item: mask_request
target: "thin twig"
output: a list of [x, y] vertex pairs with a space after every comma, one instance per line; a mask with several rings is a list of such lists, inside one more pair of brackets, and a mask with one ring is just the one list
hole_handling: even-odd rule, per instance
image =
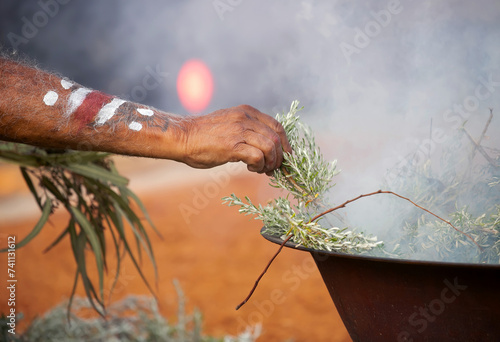
[[494, 109], [490, 108], [490, 114], [487, 122], [484, 127], [481, 135], [479, 139], [478, 140], [478, 145], [481, 145], [482, 140], [485, 136], [491, 122], [493, 117], [493, 110]]
[[378, 194], [391, 194], [395, 196], [405, 200], [409, 202], [418, 208], [430, 214], [449, 225], [453, 228], [458, 232], [469, 238], [482, 252], [483, 250], [475, 240], [468, 234], [457, 228], [449, 221], [444, 219], [430, 211], [422, 207], [414, 202], [408, 198], [391, 191], [378, 190], [374, 192], [366, 194], [362, 194], [355, 198], [347, 201], [340, 205], [333, 208], [327, 210], [317, 215], [309, 221], [312, 222], [325, 215], [331, 212], [339, 209], [344, 207], [348, 204], [361, 198], [370, 196]]
[[470, 159], [472, 161], [474, 157], [478, 146], [481, 146], [482, 141], [485, 136], [493, 117], [493, 110], [494, 109], [490, 108], [490, 114], [488, 119], [478, 140], [476, 144], [474, 141], [472, 141], [474, 145], [474, 146], [471, 152]]
[[[374, 192], [366, 194], [359, 195], [358, 197], [348, 200], [342, 204], [338, 206], [329, 209], [313, 217], [309, 222], [309, 223], [314, 221], [327, 214], [337, 210], [343, 208], [348, 204], [362, 198], [378, 194], [391, 194], [395, 196], [405, 200], [409, 202], [418, 208], [434, 216], [440, 220], [448, 224], [458, 232], [462, 234], [468, 238], [483, 252], [483, 248], [468, 234], [455, 227], [451, 222], [444, 219], [430, 211], [422, 207], [411, 200], [410, 199], [391, 191], [378, 190]], [[247, 296], [236, 308], [237, 311], [240, 308], [250, 299], [258, 285], [260, 281], [283, 248], [286, 243], [290, 240], [293, 234], [289, 234], [286, 239], [282, 242], [277, 251], [270, 260], [262, 272], [257, 279], [249, 294]]]
[[[281, 166], [280, 169], [284, 174], [289, 182], [298, 192], [302, 193], [303, 196], [309, 198], [306, 202], [306, 205], [310, 203], [314, 203], [315, 204], [319, 207], [326, 207], [326, 206], [322, 201], [318, 201], [316, 197], [311, 194], [307, 193], [294, 179], [291, 175], [291, 173], [283, 166]], [[346, 220], [340, 215], [334, 214], [340, 222], [346, 224]]]
[[250, 292], [247, 296], [236, 308], [236, 310], [237, 310], [243, 306], [250, 298], [254, 292], [258, 285], [260, 281], [267, 271], [271, 265], [272, 263], [281, 251], [286, 243], [288, 242], [293, 235], [294, 234], [290, 234], [281, 244], [279, 248], [272, 258], [270, 260], [263, 271], [259, 276], [256, 281]]
[[495, 161], [488, 155], [482, 146], [478, 144], [468, 132], [464, 127], [463, 130], [466, 134], [466, 135], [473, 144], [475, 147], [484, 157], [492, 166], [496, 167], [499, 165], [496, 165]]
[[[311, 195], [304, 190], [294, 179], [291, 175], [291, 173], [283, 166], [281, 166], [280, 169], [283, 173], [288, 182], [294, 187], [296, 191], [302, 194], [303, 196], [308, 197], [311, 199], [312, 197], [312, 195]], [[315, 199], [313, 197], [313, 199], [311, 201]]]

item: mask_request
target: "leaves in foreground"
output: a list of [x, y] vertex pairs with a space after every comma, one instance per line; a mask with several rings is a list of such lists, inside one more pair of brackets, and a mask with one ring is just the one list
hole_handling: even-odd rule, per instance
[[[81, 281], [90, 304], [99, 314], [104, 315], [105, 301], [104, 274], [107, 270], [107, 254], [106, 243], [111, 238], [117, 261], [113, 287], [120, 273], [121, 260], [124, 255], [128, 255], [150, 291], [153, 292], [140, 267], [142, 252], [145, 252], [156, 270], [156, 265], [149, 237], [142, 220], [132, 208], [136, 205], [141, 209], [150, 226], [156, 231], [140, 200], [127, 186], [128, 180], [118, 173], [109, 154], [96, 152], [59, 151], [47, 150], [17, 143], [0, 143], [0, 159], [19, 165], [23, 177], [28, 187], [42, 211], [41, 217], [31, 232], [16, 245], [18, 249], [30, 242], [43, 228], [56, 208], [62, 208], [68, 212], [70, 216], [66, 226], [59, 235], [45, 250], [48, 251], [64, 239], [68, 239], [72, 249], [76, 265], [73, 289], [68, 303], [70, 307], [79, 279]], [[97, 284], [89, 272], [88, 257], [93, 256], [97, 273]], [[128, 229], [132, 231], [135, 244], [130, 241]]]
[[21, 336], [10, 339], [17, 342], [28, 341], [32, 342], [61, 341], [82, 342], [86, 341], [101, 342], [115, 341], [126, 342], [146, 341], [169, 342], [254, 342], [260, 334], [260, 325], [249, 328], [238, 336], [226, 336], [222, 338], [218, 338], [207, 336], [202, 333], [202, 315], [196, 308], [192, 314], [187, 314], [184, 305], [185, 300], [183, 293], [178, 284], [176, 284], [178, 296], [177, 323], [167, 321], [161, 314], [155, 299], [147, 296], [128, 296], [108, 306], [106, 318], [87, 314], [92, 307], [87, 298], [74, 297], [71, 312], [71, 324], [66, 319], [67, 303], [62, 303], [49, 311], [41, 317], [35, 319]]

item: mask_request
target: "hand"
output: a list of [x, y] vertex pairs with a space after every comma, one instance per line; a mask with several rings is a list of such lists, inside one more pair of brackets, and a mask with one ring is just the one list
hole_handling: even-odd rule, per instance
[[191, 118], [187, 125], [187, 136], [185, 144], [185, 163], [193, 167], [202, 168], [209, 168], [231, 162], [244, 161], [250, 171], [271, 175], [272, 171], [280, 167], [283, 160], [283, 151], [291, 153], [292, 151], [283, 128], [280, 123], [273, 118], [248, 105], [241, 105], [236, 107], [218, 110], [207, 115]]

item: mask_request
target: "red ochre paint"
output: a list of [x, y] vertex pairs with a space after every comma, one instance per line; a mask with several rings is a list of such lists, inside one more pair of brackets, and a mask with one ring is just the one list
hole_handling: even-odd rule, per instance
[[88, 124], [93, 121], [95, 117], [101, 108], [106, 104], [110, 102], [113, 97], [104, 93], [97, 91], [93, 91], [87, 95], [82, 103], [74, 112], [72, 116], [75, 121], [79, 122], [79, 129], [81, 129]]

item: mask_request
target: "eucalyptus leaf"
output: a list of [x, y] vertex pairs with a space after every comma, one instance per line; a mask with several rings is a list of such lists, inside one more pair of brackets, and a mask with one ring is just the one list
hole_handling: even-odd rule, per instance
[[96, 179], [103, 181], [109, 182], [114, 185], [119, 186], [123, 186], [128, 184], [128, 179], [122, 176], [113, 173], [109, 171], [99, 167], [92, 167], [88, 165], [73, 164], [65, 166], [65, 168], [77, 174], [91, 178]]
[[[278, 197], [265, 206], [253, 204], [247, 196], [244, 201], [234, 194], [223, 198], [223, 202], [230, 206], [239, 206], [239, 212], [245, 215], [252, 215], [256, 218], [263, 221], [266, 233], [280, 237], [286, 237], [291, 236], [291, 241], [303, 246], [320, 250], [331, 250], [347, 252], [360, 252], [370, 250], [382, 245], [382, 242], [362, 233], [336, 227], [323, 226], [323, 221], [313, 220], [319, 208], [328, 207], [325, 203], [326, 192], [334, 185], [333, 179], [339, 172], [336, 167], [336, 161], [330, 162], [326, 161], [314, 139], [311, 129], [302, 123], [298, 115], [300, 110], [298, 101], [293, 101], [287, 114], [277, 114], [276, 119], [282, 124], [294, 153], [284, 153], [284, 160], [281, 167], [274, 172], [270, 185], [287, 191], [288, 195], [284, 197]], [[288, 197], [293, 197], [297, 204], [292, 203]]]
[[38, 194], [32, 181], [27, 171], [26, 172], [26, 167], [20, 167], [20, 170], [23, 177], [30, 191], [33, 195], [34, 196], [38, 206], [42, 209], [42, 204], [41, 199]]
[[[135, 202], [154, 231], [156, 230], [144, 206], [137, 196], [127, 186], [129, 180], [119, 174], [114, 165], [110, 154], [99, 152], [82, 152], [78, 151], [46, 149], [16, 143], [0, 142], [0, 159], [17, 164], [21, 167], [21, 173], [31, 193], [42, 210], [42, 215], [32, 231], [21, 243], [26, 244], [42, 229], [53, 208], [62, 207], [71, 214], [67, 226], [43, 252], [48, 251], [68, 237], [77, 267], [69, 304], [71, 306], [77, 283], [81, 281], [89, 300], [96, 311], [103, 315], [104, 305], [103, 281], [104, 273], [107, 268], [106, 239], [112, 239], [117, 261], [116, 275], [113, 284], [117, 281], [120, 272], [121, 260], [125, 255], [129, 255], [144, 282], [153, 293], [126, 238], [124, 222], [124, 218], [131, 223], [139, 254], [145, 249], [156, 270], [157, 269], [148, 233], [138, 216], [130, 206], [131, 201]], [[98, 286], [97, 292], [87, 272], [85, 249], [87, 243], [91, 246], [90, 251], [94, 256], [97, 268]], [[108, 232], [104, 228], [107, 224]]]
[[[126, 238], [125, 233], [123, 229], [117, 229], [117, 230], [119, 234], [120, 238], [124, 245], [124, 247], [131, 259], [134, 265], [134, 266], [150, 292], [155, 296], [154, 292], [150, 286], [142, 271], [140, 266], [135, 257], [130, 247]], [[111, 216], [109, 217], [114, 217], [114, 213], [109, 215]]]
[[[109, 293], [109, 299], [107, 300], [111, 301], [111, 295], [116, 285], [119, 278], [121, 264], [120, 245], [119, 240], [115, 235], [115, 233], [113, 229], [109, 229], [113, 242], [115, 249], [116, 261], [117, 261], [114, 279], [111, 285]], [[107, 216], [106, 219], [109, 227], [111, 227], [110, 219]]]
[[87, 297], [90, 303], [97, 313], [104, 317], [104, 313], [101, 309], [97, 307], [95, 301], [97, 301], [101, 308], [104, 308], [104, 304], [100, 300], [90, 279], [87, 274], [85, 252], [85, 246], [87, 242], [87, 237], [83, 231], [76, 237], [76, 251], [78, 268], [79, 270]]
[[51, 244], [44, 249], [43, 253], [47, 253], [49, 251], [61, 241], [69, 232], [69, 228], [66, 228]]
[[156, 233], [160, 238], [163, 238], [161, 234], [157, 229], [150, 216], [146, 209], [146, 208], [138, 196], [129, 189], [125, 187], [121, 187], [123, 188], [120, 188], [120, 192], [122, 192], [128, 197], [132, 198], [136, 203], [139, 207], [141, 211], [144, 215], [146, 219], [151, 227]]
[[[18, 249], [24, 246], [28, 243], [36, 236], [37, 236], [47, 221], [50, 215], [52, 208], [52, 201], [48, 198], [43, 207], [42, 214], [35, 226], [27, 236], [22, 240], [18, 243], [16, 245], [16, 249]], [[0, 249], [0, 252], [5, 252], [9, 249], [6, 248], [4, 249]]]
[[75, 207], [71, 207], [70, 210], [75, 220], [79, 225], [82, 229], [85, 234], [86, 239], [88, 239], [93, 250], [99, 277], [99, 282], [100, 298], [103, 299], [103, 267], [104, 263], [103, 258], [103, 252], [101, 244], [97, 235], [92, 226], [83, 213], [79, 209]]
[[37, 161], [33, 158], [22, 156], [14, 152], [8, 151], [2, 150], [4, 151], [0, 151], [0, 158], [11, 163], [12, 163], [26, 167], [34, 167], [38, 166], [38, 165]]

